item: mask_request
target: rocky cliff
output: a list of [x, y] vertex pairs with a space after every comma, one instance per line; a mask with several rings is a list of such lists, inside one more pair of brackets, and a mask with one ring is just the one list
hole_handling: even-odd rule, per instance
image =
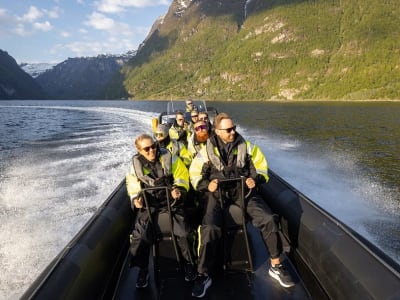
[[0, 99], [44, 99], [46, 96], [42, 89], [35, 81], [32, 77], [22, 70], [13, 57], [10, 56], [7, 52], [0, 50]]

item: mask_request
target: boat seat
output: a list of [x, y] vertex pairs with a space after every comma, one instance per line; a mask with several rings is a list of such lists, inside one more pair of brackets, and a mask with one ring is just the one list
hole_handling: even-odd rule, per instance
[[[156, 282], [160, 282], [160, 279], [164, 277], [174, 276], [176, 277], [181, 267], [180, 263], [181, 259], [181, 255], [177, 246], [175, 237], [172, 233], [170, 214], [166, 211], [162, 211], [155, 215], [152, 221], [153, 233], [155, 234], [153, 246], [153, 263]], [[145, 193], [143, 193], [146, 206], [148, 208], [148, 202], [146, 197], [146, 192], [150, 190], [167, 189], [167, 187], [151, 187], [142, 189]]]
[[235, 270], [240, 270], [253, 272], [253, 264], [248, 237], [246, 232], [247, 228], [246, 224], [243, 224], [242, 213], [241, 209], [236, 205], [229, 205], [224, 211], [223, 239], [222, 241], [224, 269]]
[[153, 245], [153, 255], [155, 271], [155, 274], [161, 278], [172, 277], [170, 276], [176, 277], [180, 272], [179, 271], [181, 267], [179, 261], [181, 261], [180, 252], [176, 253], [174, 245], [173, 237], [171, 233], [170, 222], [168, 213], [160, 213], [157, 220], [155, 220], [157, 224], [157, 235], [155, 241]]

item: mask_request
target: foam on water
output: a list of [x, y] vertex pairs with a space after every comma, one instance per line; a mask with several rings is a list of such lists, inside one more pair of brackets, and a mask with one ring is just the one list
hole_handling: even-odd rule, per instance
[[91, 120], [92, 124], [84, 128], [72, 125], [71, 132], [63, 133], [29, 142], [19, 149], [15, 150], [3, 167], [5, 171], [2, 175], [0, 189], [0, 207], [1, 225], [0, 234], [2, 238], [0, 249], [0, 263], [2, 270], [0, 277], [0, 299], [16, 299], [80, 229], [124, 177], [133, 153], [133, 138], [141, 132], [151, 132], [151, 118], [155, 115], [128, 109], [114, 109], [98, 107], [36, 107], [50, 111], [55, 109], [83, 111], [100, 115], [97, 120]]
[[[158, 114], [129, 109], [105, 107], [91, 107], [41, 106], [33, 107], [21, 106], [29, 118], [29, 108], [40, 111], [43, 118], [49, 113], [58, 110], [85, 112], [88, 120], [80, 120], [84, 125], [65, 119], [61, 125], [57, 114], [48, 125], [50, 136], [43, 136], [43, 124], [37, 127], [35, 139], [27, 140], [0, 165], [1, 174], [0, 189], [0, 214], [1, 220], [0, 235], [2, 239], [0, 246], [0, 264], [2, 268], [0, 275], [0, 299], [14, 299], [19, 297], [28, 286], [80, 229], [124, 177], [129, 165], [133, 152], [133, 138], [143, 132], [151, 133], [151, 119]], [[238, 125], [238, 131], [261, 147], [266, 155], [271, 168], [297, 189], [335, 216], [368, 238], [381, 244], [376, 235], [376, 228], [365, 220], [373, 220], [380, 224], [393, 226], [394, 232], [399, 227], [392, 217], [400, 214], [399, 203], [390, 200], [390, 191], [362, 175], [354, 163], [358, 159], [350, 154], [345, 156], [330, 151], [322, 152], [305, 150], [301, 141], [288, 139], [283, 137], [272, 137], [253, 132]], [[52, 130], [56, 125], [63, 130]], [[383, 197], [387, 197], [386, 201], [380, 201]], [[399, 259], [399, 254], [391, 253]]]
[[392, 191], [363, 175], [356, 165], [357, 157], [353, 154], [341, 154], [328, 151], [322, 152], [301, 149], [293, 150], [304, 146], [299, 141], [288, 141], [281, 137], [277, 139], [266, 136], [257, 135], [250, 135], [260, 146], [266, 155], [269, 163], [269, 167], [293, 186], [337, 218], [389, 253], [395, 260], [400, 261], [400, 253], [389, 249], [396, 249], [393, 245], [398, 243], [396, 235], [391, 235], [390, 231], [382, 232], [387, 230], [400, 231], [400, 225], [396, 216], [400, 216], [400, 203], [396, 201]]

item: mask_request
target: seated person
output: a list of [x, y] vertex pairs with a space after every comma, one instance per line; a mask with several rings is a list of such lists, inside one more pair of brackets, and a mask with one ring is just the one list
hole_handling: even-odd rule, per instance
[[193, 133], [194, 129], [193, 130], [194, 122], [195, 124], [198, 120], [198, 114], [197, 109], [196, 111], [195, 109], [190, 112], [190, 120], [189, 127], [190, 133]]
[[168, 150], [174, 155], [178, 156], [184, 163], [188, 168], [191, 164], [192, 158], [191, 154], [185, 145], [181, 142], [174, 140], [169, 137], [169, 131], [167, 126], [163, 124], [159, 124], [156, 129], [154, 133], [155, 138], [160, 148], [164, 148]]
[[197, 154], [206, 144], [206, 142], [209, 137], [208, 127], [205, 121], [197, 121], [194, 125], [194, 130], [188, 140], [188, 151], [190, 154], [193, 159]]
[[207, 201], [205, 205], [205, 211], [199, 233], [200, 237], [198, 268], [198, 275], [192, 291], [192, 296], [201, 298], [205, 295], [212, 282], [209, 272], [213, 266], [213, 257], [210, 253], [212, 242], [222, 237], [221, 229], [223, 220], [224, 208], [230, 205], [240, 205], [241, 189], [237, 184], [223, 184], [218, 181], [225, 179], [245, 177], [246, 194], [250, 192], [248, 197], [244, 199], [246, 216], [251, 220], [253, 225], [261, 231], [264, 242], [270, 255], [271, 266], [268, 271], [269, 275], [280, 283], [284, 287], [290, 287], [294, 285], [290, 275], [281, 263], [280, 258], [282, 251], [280, 245], [282, 245], [278, 231], [279, 230], [271, 210], [255, 189], [256, 185], [264, 183], [269, 180], [267, 162], [264, 155], [258, 147], [245, 140], [241, 135], [236, 132], [236, 127], [230, 117], [224, 113], [219, 113], [214, 120], [214, 135], [207, 140], [207, 144], [197, 155], [193, 160], [189, 170], [191, 183], [195, 190], [206, 193]]
[[198, 114], [198, 119], [199, 121], [203, 121], [206, 122], [206, 123], [208, 127], [208, 131], [210, 135], [212, 132], [213, 127], [211, 121], [209, 119], [208, 113], [205, 111], [200, 111]]
[[186, 103], [186, 112], [190, 112], [195, 109], [196, 109], [196, 107], [193, 103], [192, 99], [189, 99], [185, 101]]
[[172, 125], [169, 130], [169, 134], [170, 138], [181, 142], [185, 144], [186, 147], [187, 143], [187, 138], [190, 132], [189, 124], [185, 121], [184, 114], [181, 112], [177, 112], [175, 118], [174, 122]]
[[148, 207], [145, 204], [142, 188], [171, 186], [170, 195], [170, 199], [176, 202], [172, 210], [173, 228], [174, 235], [177, 237], [177, 243], [181, 253], [185, 261], [184, 267], [185, 271], [185, 280], [190, 281], [194, 280], [196, 276], [191, 253], [191, 247], [188, 240], [190, 229], [184, 211], [183, 206], [189, 186], [188, 170], [178, 157], [173, 157], [171, 153], [165, 149], [159, 149], [157, 145], [150, 136], [146, 134], [142, 134], [136, 138], [135, 143], [137, 154], [133, 156], [133, 163], [126, 177], [127, 190], [131, 201], [133, 209], [137, 211], [135, 226], [131, 236], [130, 253], [131, 251], [133, 265], [139, 267], [139, 272], [136, 284], [136, 288], [143, 288], [147, 287], [149, 278], [148, 271], [150, 248], [156, 237], [152, 236], [155, 229], [151, 226], [149, 217], [151, 214], [153, 225], [158, 220], [161, 214], [168, 214], [166, 189], [162, 189], [146, 191], [146, 196]]

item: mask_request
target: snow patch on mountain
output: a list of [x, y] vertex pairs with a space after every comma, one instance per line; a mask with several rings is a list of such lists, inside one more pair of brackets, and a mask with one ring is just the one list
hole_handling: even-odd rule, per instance
[[180, 17], [181, 16], [183, 15], [185, 11], [188, 7], [192, 1], [193, 0], [177, 0], [178, 7], [175, 13], [175, 15]]
[[35, 78], [46, 71], [54, 67], [58, 63], [21, 63], [20, 66], [22, 69], [32, 77]]

